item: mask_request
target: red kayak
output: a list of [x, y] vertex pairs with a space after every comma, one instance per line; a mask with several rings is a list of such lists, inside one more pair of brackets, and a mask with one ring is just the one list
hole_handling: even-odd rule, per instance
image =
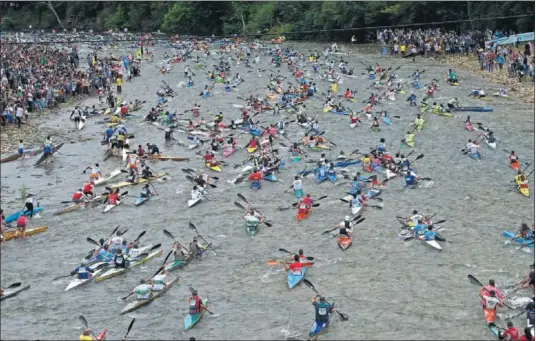
[[306, 218], [310, 212], [311, 210], [311, 208], [308, 209], [304, 212], [306, 213], [297, 213], [296, 216], [296, 220], [299, 221], [300, 221]]
[[349, 248], [352, 244], [352, 238], [350, 237], [341, 235], [338, 239], [337, 241], [340, 248], [344, 251]]
[[510, 163], [510, 167], [516, 170], [519, 170], [520, 168], [519, 161], [511, 161]]
[[100, 333], [98, 334], [96, 339], [94, 340], [102, 341], [100, 340], [105, 340], [105, 336], [106, 336], [107, 329], [105, 329]]

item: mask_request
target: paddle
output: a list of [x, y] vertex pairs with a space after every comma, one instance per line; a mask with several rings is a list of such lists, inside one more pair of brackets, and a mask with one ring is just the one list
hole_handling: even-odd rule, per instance
[[[484, 286], [477, 278], [470, 274], [469, 273], [468, 278], [471, 284], [484, 288]], [[505, 302], [501, 302], [503, 305], [509, 309], [514, 309], [506, 304]], [[484, 290], [488, 291], [487, 289]]]
[[211, 247], [211, 243], [209, 243], [204, 239], [202, 235], [201, 236], [193, 223], [189, 222], [189, 227], [196, 232], [199, 237], [207, 244], [207, 249], [210, 248], [215, 253], [213, 254], [217, 254], [217, 252], [213, 249]]
[[[85, 329], [89, 329], [87, 320], [86, 320], [84, 316], [80, 315], [79, 317], [79, 321], [84, 325]], [[97, 338], [94, 333], [90, 330], [91, 334], [93, 335], [94, 339], [98, 339]]]
[[[234, 202], [235, 206], [236, 206], [244, 210], [244, 211], [249, 213], [247, 209], [243, 207], [240, 203], [236, 202]], [[266, 220], [264, 219], [261, 221], [266, 225], [270, 227], [272, 227], [272, 224], [267, 222], [268, 221], [264, 221]], [[262, 218], [266, 218], [263, 216], [262, 216]]]
[[[279, 248], [278, 250], [282, 252], [284, 252], [290, 254], [296, 254], [293, 252], [291, 252], [283, 248]], [[312, 260], [310, 261], [314, 260], [314, 257], [309, 256], [305, 258], [308, 260]]]
[[134, 318], [133, 318], [127, 330], [127, 331], [124, 336], [122, 340], [126, 340], [127, 337], [131, 330], [136, 319]]
[[187, 251], [187, 250], [184, 246], [179, 243], [181, 242], [178, 242], [170, 232], [166, 230], [163, 230], [164, 234], [168, 237], [170, 238], [182, 248]]
[[[322, 235], [327, 234], [341, 227], [339, 226], [337, 226], [332, 229], [328, 230], [325, 230], [323, 233], [322, 231]], [[364, 221], [367, 218], [362, 218], [353, 224], [354, 226]], [[351, 221], [355, 221], [357, 219], [361, 217], [361, 215], [358, 215], [358, 216], [352, 219]]]
[[101, 245], [91, 238], [89, 237], [87, 237], [86, 240], [90, 243], [96, 245], [97, 247], [101, 247]]
[[[317, 201], [327, 198], [327, 196], [322, 196], [317, 199], [315, 199], [312, 201]], [[299, 201], [298, 203], [294, 203], [293, 202], [292, 207], [297, 207], [299, 205]], [[314, 207], [317, 207], [321, 204], [313, 204], [315, 205], [311, 205]]]
[[[303, 283], [310, 288], [318, 295], [320, 295], [318, 291], [316, 290], [314, 286], [309, 280], [305, 279], [303, 279]], [[336, 311], [336, 312], [341, 318], [344, 321], [348, 320], [349, 318], [346, 314], [342, 313], [337, 310]], [[328, 304], [330, 303], [326, 301]]]
[[141, 239], [146, 233], [146, 231], [142, 231], [144, 232], [141, 232], [138, 236], [133, 242], [138, 242], [140, 238]]
[[[52, 279], [52, 281], [55, 281], [59, 279], [69, 277], [74, 275], [69, 274], [67, 275], [59, 276], [55, 278]], [[108, 266], [108, 264], [106, 263], [102, 264], [99, 265], [99, 266], [92, 270], [98, 270]]]
[[16, 282], [10, 285], [3, 289], [8, 289], [17, 287], [21, 286], [22, 282]]

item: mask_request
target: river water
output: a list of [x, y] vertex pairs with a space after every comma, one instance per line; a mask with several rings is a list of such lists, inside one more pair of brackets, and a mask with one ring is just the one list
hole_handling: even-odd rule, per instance
[[[1, 339], [76, 339], [81, 331], [77, 316], [84, 314], [93, 330], [108, 328], [108, 339], [121, 339], [132, 317], [137, 319], [128, 339], [186, 339], [192, 335], [199, 339], [305, 339], [315, 314], [309, 298], [315, 293], [302, 284], [292, 290], [287, 289], [285, 272], [278, 266], [267, 267], [266, 260], [284, 256], [278, 249], [296, 250], [303, 247], [316, 261], [305, 277], [351, 318], [343, 323], [336, 317], [324, 339], [488, 339], [477, 297], [478, 288], [467, 282], [469, 272], [485, 283], [491, 277], [504, 286], [527, 274], [533, 255], [503, 245], [502, 230], [514, 230], [521, 221], [534, 222], [534, 200], [521, 197], [509, 182], [514, 174], [502, 149], [515, 150], [521, 159], [530, 162], [534, 155], [534, 106], [499, 98], [490, 103], [466, 98], [472, 87], [483, 87], [490, 93], [498, 91], [498, 87], [459, 70], [460, 87], [450, 87], [443, 83], [435, 97], [459, 97], [465, 106], [494, 106], [492, 113], [471, 113], [472, 120], [494, 130], [499, 141], [497, 151], [482, 146], [482, 161], [475, 161], [459, 152], [468, 139], [478, 135], [463, 128], [464, 117], [446, 118], [428, 114], [424, 132], [417, 137], [416, 154], [426, 155], [415, 165], [420, 176], [433, 178], [429, 187], [402, 192], [402, 179], [394, 178], [384, 192], [384, 210], [366, 210], [366, 220], [355, 229], [353, 245], [346, 253], [337, 248], [336, 239], [320, 233], [340, 222], [350, 209], [338, 200], [350, 185], [315, 184], [311, 178], [304, 182], [304, 190], [313, 196], [328, 195], [304, 222], [296, 223], [294, 210], [279, 211], [277, 207], [294, 202], [294, 195], [284, 193], [297, 170], [304, 167], [303, 161], [278, 175], [281, 183], [265, 183], [260, 192], [252, 192], [245, 183], [233, 187], [224, 181], [237, 175], [232, 166], [226, 167], [208, 201], [188, 210], [190, 184], [179, 169], [187, 167], [202, 169], [201, 159], [178, 145], [164, 146], [164, 133], [141, 122], [143, 114], [126, 125], [136, 135], [133, 144], [157, 143], [164, 155], [193, 157], [188, 163], [152, 161], [151, 168], [171, 174], [167, 181], [154, 182], [160, 196], [138, 208], [130, 196], [122, 206], [104, 215], [97, 209], [88, 209], [56, 217], [52, 215], [88, 177], [81, 170], [97, 161], [105, 173], [120, 166], [117, 160], [102, 161], [103, 148], [98, 141], [104, 126], [93, 123], [101, 118], [92, 118], [80, 133], [65, 120], [70, 112], [44, 119], [42, 124], [62, 131], [55, 140], [68, 142], [50, 164], [34, 169], [35, 158], [1, 165], [3, 209], [8, 213], [21, 207], [20, 188], [25, 185], [47, 209], [30, 226], [49, 225], [49, 232], [23, 240], [11, 241], [1, 247], [1, 276], [3, 286], [20, 280], [32, 284], [32, 289], [2, 303]], [[92, 246], [84, 240], [89, 236], [96, 240], [109, 234], [117, 224], [130, 230], [125, 236], [132, 239], [146, 229], [145, 243], [163, 243], [165, 256], [173, 243], [161, 232], [166, 228], [185, 244], [195, 235], [187, 226], [192, 221], [204, 238], [216, 245], [215, 252], [169, 276], [181, 275], [180, 281], [161, 298], [131, 314], [119, 316], [124, 304], [120, 300], [140, 279], [149, 277], [160, 265], [164, 257], [154, 259], [127, 275], [64, 292], [69, 279], [51, 281], [54, 277], [69, 273]], [[209, 118], [223, 110], [226, 122], [240, 114], [231, 104], [243, 104], [235, 97], [262, 92], [268, 82], [243, 68], [235, 69], [246, 81], [237, 92], [226, 93], [221, 85], [216, 86], [214, 96], [205, 101], [197, 95], [207, 82], [201, 71], [196, 71], [195, 88], [174, 88], [179, 81], [184, 81], [183, 64], [176, 65], [170, 74], [161, 76], [155, 67], [163, 50], [157, 51], [154, 63], [146, 63], [141, 77], [123, 86], [128, 100], [140, 99], [156, 104], [155, 92], [163, 79], [180, 93], [168, 107], [180, 113], [200, 102], [202, 117]], [[351, 131], [348, 117], [322, 113], [320, 99], [307, 100], [308, 114], [317, 115], [326, 137], [337, 144], [329, 156], [359, 148], [366, 150], [384, 137], [394, 153], [416, 111], [407, 105], [406, 95], [397, 95], [397, 101], [384, 103], [377, 107], [402, 117], [375, 134], [364, 116], [364, 125]], [[449, 66], [418, 58], [416, 62], [357, 52], [348, 59], [359, 77], [345, 79], [340, 92], [347, 87], [358, 90], [358, 101], [349, 107], [362, 109], [361, 100], [369, 96], [368, 82], [360, 63], [402, 66], [397, 72], [401, 78], [409, 78], [416, 69], [426, 69], [421, 85], [433, 78], [444, 79]], [[439, 253], [417, 241], [403, 242], [396, 238], [399, 231], [396, 215], [408, 215], [413, 209], [448, 220], [441, 232], [449, 241]], [[253, 239], [245, 235], [242, 214], [232, 203], [241, 192], [273, 221], [273, 228], [262, 225], [259, 234]], [[210, 296], [212, 316], [206, 316], [193, 330], [183, 333], [183, 319], [187, 313], [188, 285], [192, 285], [204, 296]], [[226, 160], [230, 165], [243, 162], [246, 152], [241, 150]], [[270, 112], [257, 116], [264, 125], [279, 121]], [[294, 141], [305, 132], [294, 124], [287, 132]], [[325, 93], [329, 84], [317, 80], [318, 90]], [[239, 134], [239, 146], [247, 142], [247, 134]], [[300, 45], [302, 52], [320, 46]], [[129, 189], [131, 195], [138, 195], [139, 186]], [[270, 70], [263, 55], [262, 67]], [[185, 136], [176, 133], [176, 137], [185, 141]], [[289, 76], [285, 66], [281, 72]]]

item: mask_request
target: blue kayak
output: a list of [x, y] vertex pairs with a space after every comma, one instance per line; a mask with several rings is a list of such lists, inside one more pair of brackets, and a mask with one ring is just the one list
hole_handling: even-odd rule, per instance
[[383, 171], [384, 170], [382, 166], [372, 166], [373, 171], [379, 173]]
[[534, 248], [534, 239], [525, 239], [520, 237], [514, 238], [513, 237], [517, 234], [509, 231], [504, 231], [503, 234], [504, 237], [507, 238], [511, 239], [512, 242], [516, 244], [529, 246], [527, 247], [532, 248]]
[[[310, 338], [319, 336], [322, 333], [327, 329], [330, 323], [333, 316], [333, 314], [331, 310], [330, 312], [328, 312], [328, 321], [319, 326], [315, 320], [313, 323], [309, 332], [309, 336]], [[333, 302], [331, 305], [331, 309], [332, 311], [334, 307], [334, 303]]]
[[249, 132], [251, 135], [256, 136], [260, 136], [262, 135], [262, 131], [258, 129], [254, 128], [256, 129], [250, 129]]
[[261, 187], [261, 182], [259, 181], [252, 181], [250, 184], [251, 189], [255, 190], [259, 190]]
[[[25, 210], [20, 210], [6, 217], [5, 222], [8, 224], [15, 221], [22, 215]], [[43, 208], [45, 207], [37, 207], [33, 209], [33, 214], [35, 214], [45, 209]], [[29, 211], [25, 213], [25, 216], [30, 216], [30, 212]]]
[[329, 180], [333, 183], [336, 182], [337, 178], [337, 174], [335, 173], [328, 173], [327, 175]]
[[135, 206], [139, 206], [142, 205], [142, 204], [150, 199], [150, 197], [136, 197], [135, 202]]
[[288, 285], [289, 289], [293, 288], [303, 280], [306, 271], [306, 267], [302, 267], [301, 272], [296, 272], [288, 271], [287, 278]]
[[264, 175], [263, 179], [271, 182], [275, 182], [279, 180], [278, 179], [273, 172], [265, 175]]
[[343, 111], [340, 112], [333, 109], [331, 109], [330, 112], [335, 114], [342, 115], [349, 115], [350, 113], [351, 112]]
[[389, 125], [391, 125], [392, 122], [390, 118], [388, 117], [383, 116], [382, 118], [383, 122]]
[[382, 190], [371, 190], [366, 193], [367, 197], [372, 198], [373, 198], [381, 194]]
[[451, 109], [452, 111], [463, 112], [492, 112], [493, 110], [493, 108], [489, 107], [455, 107]]
[[474, 159], [480, 160], [481, 158], [480, 154], [469, 153], [469, 156]]
[[317, 181], [316, 179], [317, 184], [322, 182], [328, 179], [328, 176], [326, 175], [322, 176], [318, 174], [317, 175]]
[[358, 160], [350, 160], [340, 161], [335, 163], [335, 167], [339, 167], [341, 168], [346, 167], [352, 165], [358, 164], [362, 162], [359, 158]]

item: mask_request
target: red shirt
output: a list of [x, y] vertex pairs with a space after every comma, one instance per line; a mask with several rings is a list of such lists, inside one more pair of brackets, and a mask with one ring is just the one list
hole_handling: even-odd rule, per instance
[[211, 154], [207, 154], [203, 156], [203, 158], [205, 161], [209, 161], [213, 159], [214, 158]]
[[[522, 335], [519, 339], [519, 341], [528, 341], [525, 335]], [[535, 337], [533, 336], [532, 336], [530, 341], [535, 341]]]
[[292, 262], [289, 267], [291, 271], [296, 272], [302, 271], [301, 270], [302, 266], [301, 262]]
[[310, 198], [309, 197], [305, 197], [302, 201], [302, 203], [309, 207], [310, 206], [312, 205], [312, 202]]
[[114, 202], [112, 201], [116, 201], [118, 197], [118, 194], [114, 193], [110, 193], [108, 196], [108, 200]]
[[260, 172], [254, 172], [256, 173], [252, 173], [248, 178], [248, 181], [258, 181], [262, 180], [263, 176], [264, 175]]
[[128, 111], [128, 108], [126, 106], [122, 106], [121, 109], [121, 113], [122, 115], [126, 115]]
[[21, 215], [17, 220], [17, 227], [26, 227], [27, 223], [27, 219], [28, 220], [26, 216], [25, 215]]
[[78, 191], [74, 193], [72, 197], [73, 202], [74, 201], [78, 200], [82, 198], [83, 194], [83, 193]]
[[514, 327], [510, 327], [503, 333], [502, 334], [502, 339], [507, 338], [508, 334], [510, 337], [510, 339], [511, 341], [515, 341], [519, 339], [518, 330], [518, 329]]
[[347, 98], [351, 98], [353, 97], [350, 91], [346, 91], [344, 97]]
[[84, 193], [87, 193], [92, 191], [92, 185], [89, 183], [88, 183], [84, 185], [83, 190]]
[[252, 139], [249, 144], [249, 147], [252, 148], [257, 147], [257, 145], [256, 140]]

